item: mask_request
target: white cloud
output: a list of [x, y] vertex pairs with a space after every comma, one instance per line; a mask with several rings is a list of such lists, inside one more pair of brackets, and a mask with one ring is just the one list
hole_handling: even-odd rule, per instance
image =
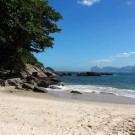
[[111, 65], [111, 64], [116, 62], [117, 60], [122, 61], [120, 60], [124, 60], [124, 58], [129, 58], [127, 57], [135, 56], [135, 52], [125, 52], [123, 53], [117, 54], [113, 56], [111, 56], [107, 58], [94, 61], [89, 65], [96, 66], [107, 66]]
[[90, 64], [93, 66], [106, 66], [110, 64], [110, 62], [111, 64], [114, 59], [108, 58], [106, 59], [102, 59], [94, 61]]
[[129, 52], [127, 53], [126, 51], [125, 53], [121, 53], [116, 55], [117, 56], [113, 56], [113, 59], [115, 57], [116, 58], [120, 58], [129, 57], [135, 55], [135, 52]]
[[91, 6], [96, 3], [100, 2], [102, 0], [78, 0], [78, 3], [86, 6]]

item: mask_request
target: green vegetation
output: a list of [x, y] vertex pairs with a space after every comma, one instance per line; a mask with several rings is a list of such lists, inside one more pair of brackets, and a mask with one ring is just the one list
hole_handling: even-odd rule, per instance
[[0, 56], [0, 68], [13, 69], [19, 69], [24, 68], [26, 63], [32, 63], [30, 64], [37, 62], [36, 58], [32, 55], [32, 52], [43, 52], [46, 48], [50, 47], [54, 47], [53, 46], [54, 37], [50, 36], [51, 33], [60, 32], [60, 28], [56, 25], [56, 22], [60, 20], [63, 17], [51, 7], [49, 6], [47, 1], [45, 0], [1, 0], [0, 3]]

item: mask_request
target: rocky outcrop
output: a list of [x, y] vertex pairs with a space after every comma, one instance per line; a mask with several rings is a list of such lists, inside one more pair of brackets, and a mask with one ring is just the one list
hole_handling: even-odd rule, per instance
[[34, 73], [38, 73], [38, 77], [47, 77], [46, 72], [45, 74], [46, 70], [44, 68], [36, 66], [30, 64], [26, 64], [26, 68], [25, 71], [27, 74], [28, 75], [32, 75]]
[[69, 72], [56, 72], [54, 73], [60, 76], [71, 76], [73, 75]]
[[6, 81], [8, 85], [13, 86], [22, 86], [23, 82], [20, 78], [14, 78], [10, 79], [7, 79]]
[[78, 73], [75, 75], [80, 76], [96, 76], [109, 75], [114, 75], [110, 73], [103, 73], [91, 72], [81, 72], [83, 73]]
[[56, 74], [46, 70], [47, 69], [45, 69], [41, 67], [35, 66], [28, 64], [26, 65], [26, 69], [22, 71], [0, 71], [0, 85], [5, 86], [3, 85], [4, 83], [2, 82], [7, 82], [7, 84], [5, 85], [14, 86], [18, 89], [25, 89], [32, 90], [36, 92], [48, 92], [44, 90], [46, 89], [44, 88], [47, 88], [53, 85], [56, 85], [60, 83], [61, 82], [57, 79], [58, 75], [56, 75]]
[[101, 76], [101, 74], [100, 73], [92, 72], [86, 72], [82, 73], [78, 73], [75, 75], [80, 76]]

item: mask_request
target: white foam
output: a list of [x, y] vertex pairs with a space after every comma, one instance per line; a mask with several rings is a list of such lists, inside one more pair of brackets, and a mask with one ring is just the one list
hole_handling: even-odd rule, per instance
[[72, 90], [76, 90], [82, 92], [89, 92], [102, 93], [100, 92], [107, 93], [111, 93], [119, 96], [123, 96], [135, 98], [135, 90], [127, 89], [121, 89], [110, 87], [97, 86], [95, 85], [96, 86], [90, 85], [67, 85], [63, 86], [60, 86], [61, 90], [60, 88], [61, 91]]

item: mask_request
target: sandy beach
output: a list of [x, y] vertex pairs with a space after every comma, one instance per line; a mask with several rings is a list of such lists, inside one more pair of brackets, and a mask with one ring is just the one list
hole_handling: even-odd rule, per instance
[[54, 97], [49, 95], [24, 91], [20, 91], [16, 90], [12, 87], [0, 87], [0, 135], [135, 135], [135, 105], [129, 105], [99, 102], [84, 101], [69, 99]]

